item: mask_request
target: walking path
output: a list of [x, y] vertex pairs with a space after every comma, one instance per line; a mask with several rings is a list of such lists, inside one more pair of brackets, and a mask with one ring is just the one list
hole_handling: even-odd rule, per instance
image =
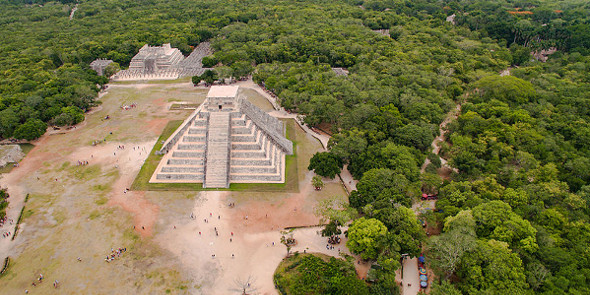
[[[431, 144], [433, 148], [432, 153], [439, 155], [440, 149], [439, 143], [444, 142], [446, 139], [445, 129], [448, 124], [453, 120], [457, 119], [458, 115], [460, 114], [461, 108], [461, 104], [459, 103], [448, 113], [446, 117], [443, 121], [439, 126], [439, 135], [435, 138]], [[447, 160], [441, 157], [441, 167], [446, 167], [452, 169], [456, 172], [458, 172], [456, 168], [452, 168], [448, 165]], [[424, 173], [426, 168], [431, 161], [427, 158], [426, 158], [421, 168], [421, 173]]]
[[70, 16], [69, 15], [69, 20], [72, 20], [74, 18], [74, 14], [77, 10], [78, 8], [78, 4], [76, 4], [72, 10]]
[[402, 292], [403, 295], [408, 295], [412, 294], [413, 295], [417, 294], [420, 290], [420, 282], [418, 268], [418, 258], [412, 258], [410, 259], [403, 259], [403, 269]]

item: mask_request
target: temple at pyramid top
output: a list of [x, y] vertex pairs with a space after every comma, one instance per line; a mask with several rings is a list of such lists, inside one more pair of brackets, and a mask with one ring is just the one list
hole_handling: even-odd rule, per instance
[[283, 123], [252, 104], [239, 94], [239, 86], [212, 86], [205, 100], [183, 123], [164, 144], [160, 152], [164, 155], [150, 181], [152, 183], [203, 183], [203, 188], [228, 188], [230, 183], [281, 183], [285, 181], [285, 155], [293, 155], [293, 144], [285, 136], [285, 127]]

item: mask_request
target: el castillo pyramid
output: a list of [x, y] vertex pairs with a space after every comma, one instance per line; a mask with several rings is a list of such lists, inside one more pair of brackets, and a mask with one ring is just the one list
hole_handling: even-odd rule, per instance
[[150, 183], [203, 183], [203, 188], [229, 188], [230, 183], [281, 183], [285, 181], [285, 156], [293, 154], [293, 143], [285, 138], [285, 127], [282, 122], [256, 107], [239, 94], [239, 86], [212, 86], [205, 100], [181, 125], [164, 144], [160, 152], [164, 156], [152, 176]]

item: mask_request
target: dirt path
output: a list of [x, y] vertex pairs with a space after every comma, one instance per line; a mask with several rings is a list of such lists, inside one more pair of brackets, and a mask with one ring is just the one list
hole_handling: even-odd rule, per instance
[[[432, 148], [433, 148], [432, 153], [438, 155], [440, 151], [439, 143], [444, 142], [446, 139], [445, 128], [452, 120], [456, 120], [461, 110], [461, 104], [457, 104], [454, 109], [451, 110], [443, 121], [439, 126], [439, 136], [436, 137], [431, 144]], [[421, 173], [424, 173], [426, 168], [430, 163], [430, 159], [426, 158], [421, 168]], [[456, 169], [450, 167], [445, 159], [441, 157], [441, 167], [446, 167], [452, 169], [457, 173]]]
[[416, 295], [420, 290], [420, 283], [418, 267], [418, 258], [412, 258], [410, 259], [404, 259], [403, 264], [403, 269], [402, 292], [403, 295]]
[[70, 14], [69, 19], [70, 20], [72, 20], [74, 17], [74, 15], [78, 8], [78, 4], [76, 4], [73, 8]]

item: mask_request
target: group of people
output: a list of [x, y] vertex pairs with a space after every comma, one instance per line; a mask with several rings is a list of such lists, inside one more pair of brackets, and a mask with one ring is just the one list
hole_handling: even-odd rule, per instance
[[[3, 227], [5, 223], [7, 223], [8, 222], [11, 226], [13, 223], [13, 219], [9, 218], [6, 216], [5, 216], [1, 219], [0, 220], [0, 227]], [[11, 232], [9, 231], [5, 231], [7, 232], [3, 232], [3, 238], [9, 237], [11, 236]]]
[[7, 222], [9, 222], [11, 226], [13, 223], [13, 219], [7, 218], [9, 217], [5, 216], [4, 217], [0, 219], [0, 227], [1, 227]]
[[[44, 278], [42, 274], [39, 274], [39, 276], [36, 281], [32, 282], [31, 286], [35, 287], [39, 284], [42, 283]], [[53, 284], [54, 288], [58, 288], [59, 284], [59, 281], [57, 280], [55, 280]], [[28, 290], [24, 290], [26, 291], [24, 292], [28, 294]]]
[[77, 162], [77, 166], [84, 166], [89, 164], [89, 162], [85, 160], [78, 160]]
[[105, 261], [108, 262], [109, 262], [118, 258], [125, 252], [126, 252], [126, 246], [125, 248], [111, 249], [111, 254], [106, 256]]
[[137, 106], [137, 104], [135, 103], [133, 103], [129, 105], [125, 105], [121, 106], [121, 109], [125, 110], [129, 110], [133, 108], [136, 108]]

